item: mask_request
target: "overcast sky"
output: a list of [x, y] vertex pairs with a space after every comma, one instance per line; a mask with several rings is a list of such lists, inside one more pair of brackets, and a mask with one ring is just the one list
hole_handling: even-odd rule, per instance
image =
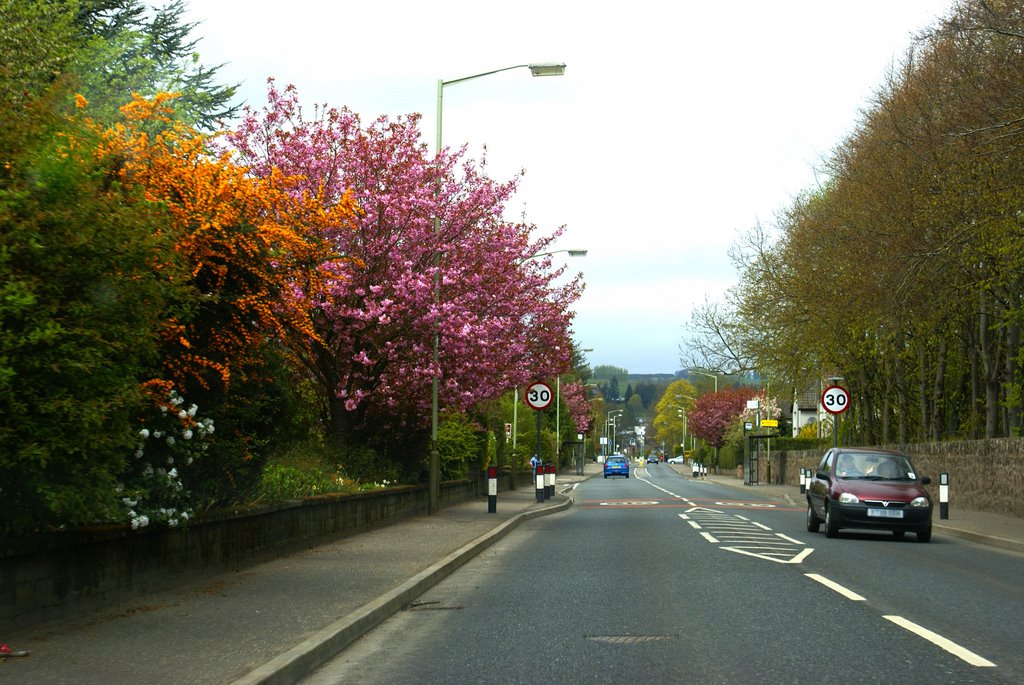
[[797, 194], [818, 184], [820, 161], [855, 127], [859, 114], [882, 83], [888, 68], [902, 58], [914, 34], [948, 12], [953, 0], [765, 0], [598, 3], [528, 0], [500, 5], [474, 0], [393, 0], [387, 3], [302, 0], [189, 0], [187, 20], [198, 22], [200, 60], [207, 65], [223, 63], [222, 82], [241, 82], [240, 98], [260, 107], [265, 102], [266, 78], [297, 86], [302, 103], [350, 107], [368, 123], [378, 116], [423, 113], [423, 140], [434, 150], [437, 83], [529, 62], [566, 62], [563, 77], [533, 78], [525, 67], [444, 88], [444, 145], [469, 144], [471, 156], [479, 157], [485, 144], [491, 176], [504, 181], [522, 168], [527, 172], [509, 212], [547, 231], [566, 225], [560, 248], [588, 249], [587, 258], [566, 258], [572, 271], [582, 271], [588, 286], [576, 309], [575, 338], [593, 366], [610, 363], [636, 373], [671, 373], [679, 368], [679, 349], [695, 305], [720, 298], [738, 280], [726, 253], [737, 237], [758, 222], [770, 226]]

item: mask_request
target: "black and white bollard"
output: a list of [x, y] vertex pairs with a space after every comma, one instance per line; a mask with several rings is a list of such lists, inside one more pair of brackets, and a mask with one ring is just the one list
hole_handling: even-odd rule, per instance
[[800, 494], [806, 494], [806, 472], [804, 467], [801, 467], [800, 470], [799, 478]]
[[545, 493], [544, 484], [544, 469], [543, 465], [538, 464], [535, 471], [536, 499], [537, 502], [543, 502]]
[[496, 513], [497, 493], [497, 483], [496, 466], [490, 466], [488, 470], [488, 513]]
[[555, 477], [556, 479], [555, 469], [553, 464], [549, 464], [547, 467], [546, 494], [546, 498], [550, 498], [553, 497], [555, 489]]
[[940, 475], [940, 491], [939, 495], [940, 503], [940, 519], [949, 519], [949, 476], [947, 472], [942, 472]]
[[696, 479], [699, 475], [700, 471], [700, 467], [698, 463], [694, 462], [692, 466], [692, 478]]
[[702, 465], [702, 470], [701, 477], [705, 479], [706, 479], [708, 471], [708, 469], [706, 465]]

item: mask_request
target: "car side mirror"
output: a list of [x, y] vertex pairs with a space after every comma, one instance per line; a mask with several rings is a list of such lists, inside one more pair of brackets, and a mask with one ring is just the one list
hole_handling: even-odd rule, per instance
[[829, 475], [822, 471], [819, 471], [815, 474], [817, 478], [825, 480], [830, 482], [830, 480]]
[[931, 481], [930, 477], [926, 476], [925, 476], [920, 479], [920, 483], [923, 485], [928, 485], [932, 482]]

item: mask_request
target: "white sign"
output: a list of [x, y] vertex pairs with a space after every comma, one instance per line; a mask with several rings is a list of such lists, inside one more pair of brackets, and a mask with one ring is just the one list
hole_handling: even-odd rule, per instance
[[542, 410], [548, 407], [551, 403], [553, 399], [553, 394], [550, 386], [543, 382], [535, 382], [528, 387], [525, 397], [526, 403], [532, 408], [536, 410]]
[[821, 404], [825, 411], [835, 415], [845, 412], [849, 406], [849, 395], [847, 390], [840, 386], [830, 386], [823, 391], [821, 399]]

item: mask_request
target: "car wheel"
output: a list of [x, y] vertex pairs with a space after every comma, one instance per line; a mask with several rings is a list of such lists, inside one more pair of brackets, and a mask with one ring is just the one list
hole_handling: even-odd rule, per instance
[[604, 474], [604, 478], [606, 479], [608, 478], [608, 474]]
[[926, 543], [930, 542], [932, 534], [932, 527], [930, 522], [926, 527], [922, 528], [917, 531], [916, 536], [917, 541], [922, 543]]
[[826, 537], [833, 538], [837, 536], [839, 529], [838, 523], [833, 515], [831, 506], [826, 506], [825, 513], [825, 519], [824, 523], [825, 527], [825, 533]]
[[817, 515], [810, 501], [808, 501], [806, 517], [806, 527], [808, 532], [818, 532], [820, 527], [821, 521]]

